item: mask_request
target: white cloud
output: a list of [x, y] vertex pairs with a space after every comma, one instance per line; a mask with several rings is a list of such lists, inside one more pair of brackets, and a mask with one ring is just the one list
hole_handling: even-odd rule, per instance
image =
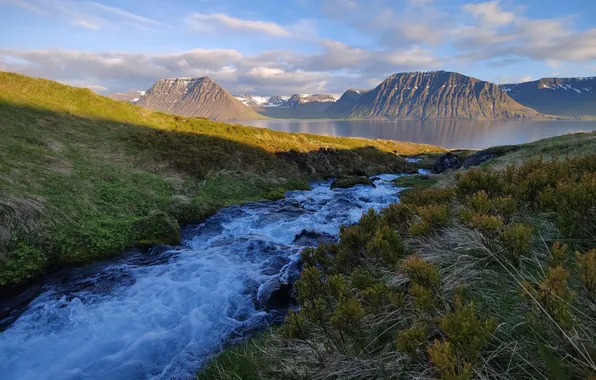
[[464, 4], [463, 9], [467, 12], [480, 19], [481, 21], [491, 25], [503, 25], [511, 23], [515, 18], [515, 14], [510, 12], [506, 12], [500, 9], [500, 0], [495, 0], [486, 2], [473, 4]]
[[271, 22], [264, 21], [246, 20], [229, 16], [223, 13], [205, 14], [195, 12], [185, 19], [186, 23], [194, 30], [204, 32], [215, 32], [219, 30], [223, 27], [229, 29], [239, 31], [249, 31], [261, 33], [276, 37], [289, 37], [292, 35], [290, 31], [278, 24]]
[[520, 79], [520, 82], [527, 82], [532, 81], [534, 80], [532, 76], [525, 76]]
[[0, 3], [5, 3], [15, 5], [32, 12], [63, 21], [67, 24], [92, 30], [97, 30], [102, 25], [109, 25], [119, 27], [131, 26], [135, 28], [147, 30], [162, 25], [160, 22], [116, 7], [104, 5], [96, 2], [80, 1], [56, 0], [0, 0]]
[[322, 52], [312, 54], [302, 54], [289, 51], [266, 51], [258, 54], [246, 55], [231, 49], [197, 49], [179, 53], [143, 54], [116, 52], [93, 53], [69, 50], [28, 50], [0, 49], [0, 58], [5, 70], [23, 72], [29, 75], [45, 77], [69, 83], [83, 83], [87, 85], [102, 86], [112, 91], [123, 91], [133, 89], [145, 89], [158, 79], [169, 77], [193, 77], [210, 76], [231, 92], [245, 92], [250, 88], [252, 93], [288, 95], [294, 93], [316, 91], [338, 93], [350, 87], [367, 88], [370, 79], [389, 75], [396, 72], [414, 68], [434, 67], [440, 63], [429, 51], [419, 48], [400, 51], [368, 51], [333, 41], [325, 41]]
[[160, 24], [158, 21], [145, 17], [132, 13], [116, 7], [108, 6], [98, 3], [90, 3], [88, 4], [98, 9], [103, 12], [119, 16], [124, 18], [130, 20], [144, 24], [156, 26]]
[[94, 22], [90, 21], [82, 20], [77, 20], [72, 22], [72, 24], [78, 26], [88, 29], [93, 30], [99, 30], [100, 28], [98, 24]]

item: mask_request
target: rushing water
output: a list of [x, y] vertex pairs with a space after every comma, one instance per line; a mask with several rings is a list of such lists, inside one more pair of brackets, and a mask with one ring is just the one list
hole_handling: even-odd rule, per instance
[[356, 137], [379, 139], [386, 139], [438, 145], [447, 148], [458, 148], [481, 149], [493, 146], [526, 143], [549, 137], [575, 132], [588, 132], [596, 129], [596, 121], [560, 121], [504, 120], [488, 121], [466, 120], [391, 121], [351, 120], [251, 120], [240, 122], [242, 124], [290, 132], [296, 132], [335, 136]]
[[286, 199], [274, 202], [257, 202], [226, 208], [200, 225], [186, 230], [183, 247], [157, 254], [131, 253], [109, 262], [67, 271], [46, 282], [44, 290], [0, 336], [0, 379], [12, 380], [77, 379], [190, 379], [206, 358], [216, 352], [227, 339], [260, 326], [270, 320], [274, 312], [260, 306], [275, 284], [297, 275], [296, 264], [301, 248], [316, 241], [297, 237], [303, 230], [314, 231], [333, 239], [337, 237], [340, 225], [355, 223], [367, 208], [381, 209], [398, 200], [398, 191], [389, 180], [397, 176], [383, 175], [375, 180], [376, 188], [359, 186], [349, 189], [330, 190], [330, 182], [313, 183], [311, 191], [296, 191], [288, 193]]

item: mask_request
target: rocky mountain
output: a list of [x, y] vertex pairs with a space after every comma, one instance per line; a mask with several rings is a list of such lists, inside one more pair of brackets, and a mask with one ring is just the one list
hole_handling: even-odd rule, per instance
[[106, 96], [117, 101], [121, 101], [136, 104], [140, 99], [146, 93], [145, 91], [135, 90], [131, 90], [126, 92], [113, 93]]
[[363, 94], [367, 93], [369, 90], [364, 90], [348, 89], [338, 100], [329, 106], [325, 112], [328, 118], [344, 118], [351, 114], [357, 106], [359, 101]]
[[377, 119], [479, 119], [483, 120], [502, 119], [538, 118], [542, 116], [534, 110], [520, 104], [507, 95], [498, 85], [453, 72], [436, 71], [434, 72], [418, 72], [400, 73], [392, 75], [374, 89], [362, 95], [358, 100], [353, 111], [346, 117], [350, 118]]
[[250, 107], [258, 112], [263, 110], [263, 108], [270, 107], [286, 107], [289, 97], [285, 96], [276, 96], [268, 97], [264, 96], [248, 95], [243, 95], [241, 96], [235, 96], [235, 98], [239, 100], [244, 104]]
[[596, 77], [579, 77], [577, 78], [544, 78], [534, 81], [512, 84], [501, 85], [501, 88], [511, 97], [518, 102], [526, 106], [533, 108], [542, 113], [575, 117], [590, 116], [596, 116]]
[[146, 108], [188, 117], [203, 117], [215, 120], [245, 120], [262, 118], [262, 116], [230, 94], [208, 77], [201, 78], [178, 78], [158, 80], [136, 104]]
[[321, 118], [326, 117], [326, 110], [338, 100], [335, 96], [326, 94], [295, 94], [285, 100], [281, 97], [272, 97], [270, 101], [275, 98], [277, 107], [272, 107], [264, 108], [260, 113], [269, 117], [282, 118]]

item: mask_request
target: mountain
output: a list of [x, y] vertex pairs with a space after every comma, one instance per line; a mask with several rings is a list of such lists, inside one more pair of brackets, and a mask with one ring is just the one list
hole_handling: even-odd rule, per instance
[[327, 117], [332, 118], [344, 118], [351, 114], [354, 110], [363, 94], [367, 93], [369, 90], [364, 90], [348, 89], [337, 101], [330, 105], [326, 111]]
[[539, 80], [528, 82], [502, 85], [501, 88], [508, 93], [508, 95], [518, 102], [524, 105], [535, 109], [539, 112], [557, 115], [578, 117], [585, 116], [596, 116], [596, 77], [579, 77], [577, 78], [543, 78]]
[[149, 109], [190, 117], [203, 117], [216, 120], [243, 120], [263, 118], [263, 117], [234, 97], [208, 77], [201, 78], [178, 78], [158, 80], [136, 104]]
[[257, 112], [262, 111], [266, 107], [285, 107], [289, 98], [284, 96], [276, 96], [268, 97], [264, 96], [248, 95], [244, 95], [240, 96], [236, 96], [234, 97], [244, 104], [250, 107]]
[[282, 97], [274, 97], [269, 100], [275, 100], [277, 107], [270, 107], [262, 109], [261, 114], [271, 117], [278, 118], [322, 118], [326, 117], [326, 110], [338, 100], [335, 96], [327, 94], [294, 94], [286, 100], [284, 102]]
[[361, 96], [348, 118], [369, 119], [479, 119], [485, 120], [494, 119], [507, 119], [538, 118], [543, 116], [534, 110], [518, 103], [507, 95], [498, 85], [453, 72], [437, 71], [433, 72], [418, 72], [400, 73], [392, 75], [374, 89]]
[[114, 93], [107, 95], [107, 97], [117, 101], [121, 101], [136, 104], [140, 99], [146, 93], [145, 91], [135, 90], [129, 90], [131, 91], [124, 92]]

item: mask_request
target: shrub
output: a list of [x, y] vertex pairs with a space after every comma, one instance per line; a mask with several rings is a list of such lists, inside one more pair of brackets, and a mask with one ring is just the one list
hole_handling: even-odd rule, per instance
[[428, 205], [426, 206], [420, 206], [416, 208], [416, 210], [421, 220], [411, 226], [408, 232], [413, 236], [421, 236], [426, 234], [432, 230], [435, 230], [442, 227], [446, 227], [450, 222], [450, 218], [448, 205]]
[[[567, 329], [571, 328], [574, 322], [573, 315], [571, 311], [571, 304], [575, 296], [575, 292], [569, 289], [567, 282], [569, 277], [569, 272], [559, 265], [558, 267], [553, 268], [549, 268], [546, 278], [539, 282], [537, 287], [533, 286], [527, 281], [522, 284], [526, 294], [531, 296], [531, 305], [535, 313], [539, 316], [544, 309], [562, 328]], [[538, 306], [534, 302], [539, 304]]]
[[592, 300], [596, 300], [596, 249], [593, 249], [584, 254], [577, 252], [576, 253], [577, 268], [579, 273], [581, 283], [584, 288]]
[[482, 191], [491, 197], [495, 196], [499, 196], [504, 192], [500, 173], [496, 171], [492, 171], [485, 168], [475, 168], [468, 170], [464, 173], [458, 173], [456, 179], [456, 190], [459, 195], [464, 196], [471, 196]]
[[425, 262], [420, 256], [413, 254], [406, 258], [400, 265], [401, 270], [414, 282], [432, 288], [436, 288], [439, 286], [440, 280], [438, 271], [435, 265]]
[[432, 288], [427, 287], [423, 286], [415, 282], [410, 285], [409, 291], [412, 301], [414, 305], [417, 309], [422, 311], [431, 312], [435, 304], [435, 299]]
[[430, 188], [428, 189], [413, 190], [408, 192], [402, 196], [402, 202], [409, 205], [422, 206], [436, 204], [441, 204], [450, 203], [455, 194], [454, 188]]
[[514, 265], [519, 265], [521, 256], [530, 250], [531, 245], [533, 237], [532, 238], [533, 229], [529, 226], [521, 224], [514, 224], [507, 227], [501, 236], [501, 241], [508, 251], [510, 260]]
[[561, 244], [558, 242], [554, 242], [551, 248], [551, 256], [549, 262], [549, 266], [552, 267], [563, 266], [567, 262], [568, 244]]
[[407, 231], [407, 227], [409, 223], [415, 214], [411, 207], [402, 203], [395, 203], [381, 211], [382, 223], [388, 226], [393, 229], [403, 232]]
[[399, 350], [405, 353], [411, 358], [419, 356], [422, 349], [428, 344], [427, 335], [428, 327], [423, 324], [418, 323], [408, 329], [398, 331], [396, 344], [398, 349]]
[[329, 320], [332, 326], [341, 331], [352, 333], [358, 330], [362, 318], [364, 317], [365, 313], [364, 309], [356, 297], [350, 297], [342, 300], [337, 305], [335, 311]]
[[294, 312], [293, 310], [290, 310], [286, 316], [284, 325], [280, 329], [281, 334], [285, 337], [291, 339], [304, 339], [306, 336], [305, 324], [305, 320], [302, 314]]
[[482, 322], [477, 316], [475, 304], [471, 302], [465, 305], [460, 295], [456, 295], [453, 310], [443, 317], [440, 323], [441, 328], [448, 338], [450, 342], [454, 343], [462, 354], [464, 359], [471, 362], [477, 361], [481, 354], [482, 348], [486, 346], [492, 333], [495, 331], [496, 324], [493, 318]]
[[480, 231], [484, 235], [488, 238], [494, 238], [502, 231], [504, 223], [500, 216], [487, 215], [481, 214], [477, 214], [471, 217], [471, 225]]
[[443, 380], [467, 380], [471, 378], [471, 363], [466, 363], [462, 364], [457, 357], [454, 349], [448, 341], [441, 342], [435, 338], [433, 345], [429, 347], [427, 351], [429, 355], [432, 366], [436, 369], [440, 376], [439, 378]]
[[388, 265], [393, 266], [397, 263], [398, 259], [404, 256], [406, 252], [405, 247], [399, 235], [387, 226], [384, 226], [376, 231], [376, 233], [372, 239], [366, 246], [367, 251], [369, 255], [379, 258]]

